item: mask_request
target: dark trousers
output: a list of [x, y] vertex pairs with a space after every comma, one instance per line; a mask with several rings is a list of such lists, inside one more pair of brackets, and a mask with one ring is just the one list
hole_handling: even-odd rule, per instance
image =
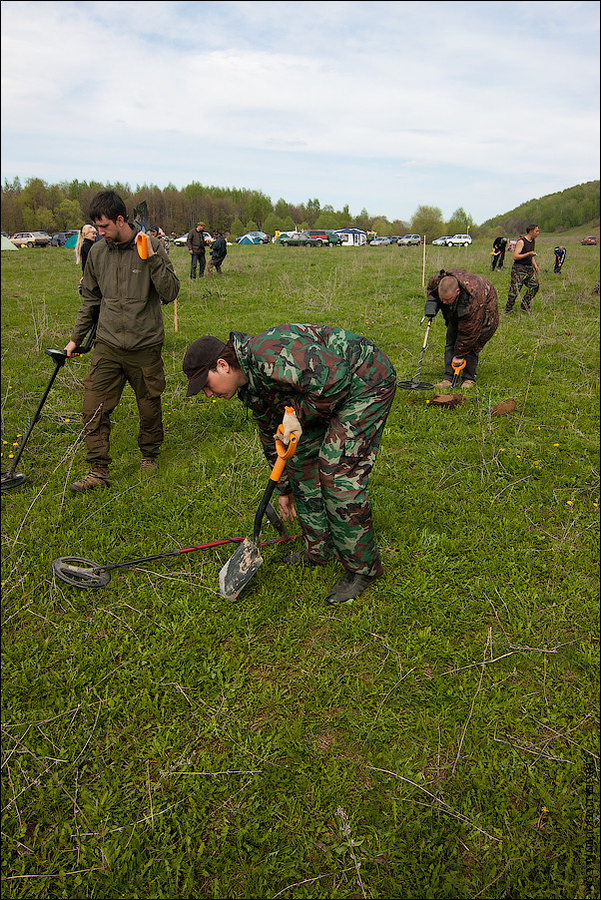
[[200, 253], [191, 253], [191, 263], [190, 278], [195, 280], [196, 276], [197, 264], [199, 269], [199, 277], [203, 277], [205, 272], [206, 260], [205, 253], [204, 252]]
[[144, 458], [154, 458], [158, 457], [163, 438], [161, 395], [165, 387], [165, 376], [161, 352], [158, 348], [154, 353], [155, 358], [146, 365], [133, 364], [127, 360], [127, 354], [119, 361], [108, 359], [95, 352], [92, 358], [89, 370], [84, 380], [85, 389], [82, 413], [87, 462], [91, 471], [106, 473], [112, 460], [109, 453], [111, 424], [110, 417], [119, 402], [126, 383], [132, 385], [137, 401], [140, 425], [138, 437], [138, 445]]
[[[450, 321], [447, 325], [446, 340], [444, 355], [445, 367], [445, 379], [452, 381], [455, 374], [452, 367], [452, 360], [455, 355], [454, 350], [457, 338], [458, 330], [458, 324]], [[467, 380], [476, 381], [477, 370], [479, 359], [479, 351], [474, 351], [469, 352], [466, 356], [466, 365], [462, 372], [462, 376], [463, 380]]]

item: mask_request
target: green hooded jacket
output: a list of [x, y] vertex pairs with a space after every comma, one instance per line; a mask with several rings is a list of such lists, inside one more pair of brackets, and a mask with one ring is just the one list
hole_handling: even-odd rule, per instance
[[144, 261], [138, 254], [135, 238], [140, 229], [135, 226], [130, 240], [119, 243], [99, 239], [89, 251], [82, 284], [82, 303], [70, 338], [79, 346], [92, 326], [97, 321], [96, 343], [104, 345], [119, 353], [142, 351], [161, 346], [164, 340], [164, 329], [161, 304], [176, 300], [180, 284], [169, 257], [158, 239], [147, 235], [156, 254]]

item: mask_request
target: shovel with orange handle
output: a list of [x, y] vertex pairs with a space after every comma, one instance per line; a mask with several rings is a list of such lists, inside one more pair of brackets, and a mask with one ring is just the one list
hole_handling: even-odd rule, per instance
[[[219, 573], [219, 585], [221, 596], [230, 600], [236, 599], [264, 561], [259, 548], [259, 541], [262, 521], [274, 490], [284, 470], [286, 463], [295, 453], [297, 446], [297, 436], [292, 432], [287, 446], [276, 436], [276, 442], [277, 459], [272, 469], [267, 487], [260, 502], [255, 517], [252, 537], [245, 539]], [[279, 424], [277, 431], [278, 435], [283, 436], [283, 425]]]

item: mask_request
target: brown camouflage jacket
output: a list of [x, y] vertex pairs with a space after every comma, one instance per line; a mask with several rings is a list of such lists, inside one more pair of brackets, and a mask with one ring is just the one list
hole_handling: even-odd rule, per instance
[[[436, 302], [441, 310], [446, 322], [455, 324], [458, 329], [454, 352], [456, 356], [464, 358], [469, 352], [474, 351], [478, 353], [495, 332], [499, 324], [498, 298], [494, 286], [487, 280], [479, 275], [471, 274], [462, 269], [443, 270], [430, 278], [427, 287], [427, 298]], [[454, 276], [458, 281], [461, 292], [451, 305], [443, 304], [438, 295], [438, 286], [442, 278], [447, 275]]]

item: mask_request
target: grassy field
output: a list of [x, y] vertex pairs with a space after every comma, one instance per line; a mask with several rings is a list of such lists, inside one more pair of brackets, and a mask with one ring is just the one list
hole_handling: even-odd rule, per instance
[[[62, 368], [20, 462], [27, 483], [2, 495], [3, 688], [2, 695], [3, 898], [591, 898], [599, 896], [599, 405], [599, 258], [597, 249], [570, 242], [562, 275], [553, 276], [553, 239], [538, 238], [541, 288], [531, 316], [506, 317], [480, 359], [479, 388], [455, 411], [431, 407], [428, 394], [398, 390], [369, 488], [386, 576], [353, 603], [333, 610], [323, 601], [340, 568], [300, 572], [278, 564], [288, 547], [271, 547], [246, 592], [233, 604], [219, 597], [218, 574], [234, 544], [113, 572], [110, 583], [97, 591], [81, 590], [54, 579], [51, 561], [65, 555], [112, 563], [251, 532], [254, 513], [269, 476], [255, 430], [242, 405], [187, 397], [181, 363], [187, 344], [204, 333], [255, 332], [288, 321], [336, 324], [369, 336], [390, 355], [400, 380], [414, 377], [423, 339], [422, 249], [390, 247], [336, 248], [230, 247], [222, 278], [189, 283], [186, 251], [173, 248], [172, 258], [182, 282], [176, 332], [173, 307], [166, 307], [165, 447], [155, 476], [140, 478], [136, 404], [128, 388], [113, 420], [111, 490], [74, 497], [67, 486], [85, 470], [80, 414], [87, 358]], [[52, 249], [2, 254], [2, 470], [6, 470], [54, 368], [43, 348], [64, 348], [79, 304], [73, 251]], [[426, 277], [442, 267], [462, 266], [492, 279], [504, 308], [511, 266], [490, 274], [490, 243], [477, 241], [468, 249], [427, 248]], [[441, 379], [445, 326], [436, 318], [420, 377]], [[495, 419], [490, 407], [513, 396], [516, 412]]]

